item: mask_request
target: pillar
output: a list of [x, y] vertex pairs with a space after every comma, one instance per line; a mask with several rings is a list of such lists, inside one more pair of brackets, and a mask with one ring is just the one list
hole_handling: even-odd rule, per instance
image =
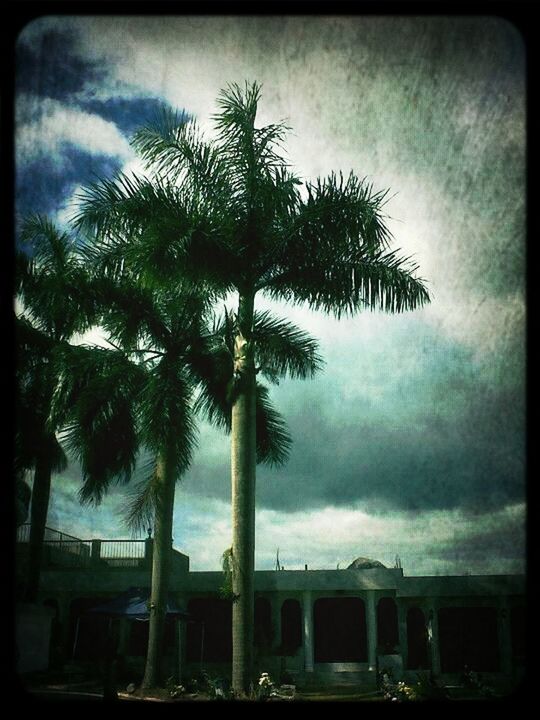
[[371, 590], [367, 591], [366, 602], [367, 641], [368, 653], [368, 671], [376, 671], [376, 664], [377, 660], [376, 656], [377, 642], [377, 627], [376, 606], [375, 591]]
[[314, 668], [314, 640], [313, 617], [312, 594], [310, 590], [306, 590], [303, 594], [303, 601], [304, 631], [303, 638], [305, 665], [305, 672], [313, 672]]
[[95, 566], [99, 565], [101, 556], [101, 539], [92, 539], [91, 544], [91, 564]]
[[438, 613], [438, 603], [434, 600], [430, 600], [428, 604], [427, 621], [428, 636], [431, 661], [431, 668], [434, 675], [439, 675], [441, 671], [440, 653], [439, 640]]

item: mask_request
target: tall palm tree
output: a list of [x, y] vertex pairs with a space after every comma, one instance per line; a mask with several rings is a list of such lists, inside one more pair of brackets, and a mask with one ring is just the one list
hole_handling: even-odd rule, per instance
[[[83, 473], [82, 500], [99, 502], [112, 481], [131, 479], [139, 455], [144, 450], [151, 458], [147, 474], [128, 508], [127, 520], [135, 528], [145, 527], [151, 516], [155, 530], [151, 585], [149, 638], [143, 688], [159, 685], [172, 538], [175, 483], [189, 467], [196, 436], [194, 412], [203, 411], [212, 422], [230, 428], [230, 405], [227, 399], [233, 377], [228, 316], [209, 325], [210, 298], [178, 284], [165, 288], [146, 287], [125, 268], [120, 277], [94, 276], [94, 300], [102, 307], [101, 324], [112, 349], [65, 346], [60, 361], [61, 371], [52, 409], [52, 421], [57, 414], [65, 423], [63, 437], [67, 447], [78, 459]], [[259, 385], [257, 395], [258, 460], [273, 464], [284, 462], [290, 441], [282, 419], [271, 406], [264, 386]], [[277, 343], [273, 361], [287, 365], [287, 357], [306, 373], [316, 369], [318, 360], [314, 341], [287, 325], [288, 337]], [[268, 317], [259, 330], [267, 343], [272, 344], [275, 330]], [[87, 259], [95, 261], [99, 254], [98, 246], [86, 248]], [[193, 403], [196, 389], [199, 401]]]
[[151, 178], [124, 175], [89, 186], [81, 196], [81, 210], [75, 225], [96, 232], [108, 248], [101, 261], [111, 274], [119, 271], [125, 261], [145, 282], [160, 284], [190, 282], [197, 286], [204, 284], [223, 296], [236, 293], [233, 354], [235, 389], [231, 417], [231, 464], [234, 561], [233, 590], [238, 599], [233, 606], [233, 688], [237, 694], [246, 694], [252, 680], [256, 438], [256, 368], [255, 301], [258, 294], [340, 316], [368, 309], [395, 313], [415, 309], [430, 301], [424, 281], [416, 277], [417, 266], [390, 248], [392, 238], [381, 213], [388, 192], [375, 192], [372, 186], [351, 172], [304, 183], [288, 167], [281, 149], [288, 127], [283, 123], [255, 126], [261, 86], [246, 83], [244, 89], [234, 83], [222, 91], [218, 99], [219, 112], [214, 116], [216, 136], [208, 141], [187, 115], [164, 112], [161, 119], [137, 132], [132, 142], [150, 170]]
[[36, 602], [38, 595], [44, 533], [48, 509], [52, 474], [66, 468], [66, 457], [56, 437], [56, 428], [48, 422], [51, 402], [57, 379], [52, 357], [56, 346], [68, 340], [74, 333], [83, 331], [89, 327], [92, 321], [93, 308], [84, 292], [87, 278], [71, 238], [65, 233], [60, 231], [47, 219], [37, 215], [28, 217], [21, 226], [21, 249], [16, 255], [15, 294], [22, 307], [16, 320], [17, 363], [16, 368], [17, 395], [15, 445], [15, 471], [20, 476], [26, 471], [33, 471], [33, 482], [30, 517], [31, 522], [25, 596], [27, 602]]

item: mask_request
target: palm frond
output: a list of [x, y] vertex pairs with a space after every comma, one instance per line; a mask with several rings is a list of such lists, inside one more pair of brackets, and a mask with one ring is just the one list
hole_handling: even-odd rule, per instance
[[105, 276], [98, 276], [94, 282], [93, 289], [101, 310], [100, 323], [110, 340], [121, 347], [126, 354], [136, 351], [142, 345], [148, 344], [149, 348], [158, 351], [168, 346], [171, 339], [168, 314], [162, 311], [157, 293], [139, 284], [129, 281], [126, 277], [115, 279]]
[[231, 268], [235, 265], [228, 238], [234, 234], [227, 214], [207, 200], [202, 193], [194, 192], [192, 188], [177, 187], [160, 178], [149, 180], [121, 174], [112, 180], [102, 180], [83, 189], [80, 195], [80, 211], [74, 222], [81, 232], [92, 235], [95, 239], [86, 243], [83, 251], [87, 260], [103, 274], [118, 278], [126, 275], [149, 287], [155, 287], [175, 281], [180, 276], [188, 277], [192, 283], [204, 283], [209, 280], [216, 284], [225, 284], [224, 293], [229, 289]]
[[75, 332], [84, 332], [95, 322], [96, 310], [88, 290], [90, 279], [74, 240], [65, 233], [59, 231], [49, 219], [38, 215], [31, 215], [22, 223], [21, 240], [30, 246], [29, 254], [18, 252], [16, 258], [16, 293], [37, 328], [47, 333], [57, 340], [66, 339]]
[[131, 362], [120, 352], [95, 347], [69, 346], [58, 353], [58, 382], [51, 405], [50, 424], [63, 426], [61, 437], [69, 453], [79, 461], [84, 480], [79, 495], [83, 503], [92, 502], [99, 503], [111, 483], [126, 482], [131, 478], [139, 451], [137, 399], [145, 378], [145, 370]]
[[221, 154], [213, 144], [206, 142], [196, 123], [184, 113], [179, 113], [163, 108], [155, 121], [137, 131], [132, 140], [132, 144], [145, 162], [147, 169], [151, 170], [159, 177], [171, 182], [178, 187], [189, 188], [192, 193], [199, 195], [215, 206], [226, 205], [231, 199], [231, 190]]
[[348, 261], [332, 261], [324, 252], [320, 258], [314, 253], [306, 257], [302, 264], [288, 266], [266, 283], [264, 291], [269, 297], [293, 303], [306, 303], [310, 308], [334, 314], [337, 318], [365, 309], [396, 313], [417, 309], [428, 303], [430, 299], [425, 281], [414, 276], [418, 268], [409, 258], [400, 258], [395, 251], [367, 254]]
[[146, 168], [151, 169], [166, 177], [173, 174], [175, 170], [182, 163], [181, 143], [184, 138], [194, 127], [193, 119], [187, 113], [176, 111], [163, 105], [159, 109], [152, 121], [135, 132], [131, 140], [131, 144], [139, 155], [146, 163]]
[[49, 218], [39, 214], [31, 214], [23, 220], [20, 231], [20, 239], [23, 245], [27, 247], [29, 253], [38, 265], [48, 272], [62, 272], [66, 265], [73, 245], [72, 241], [66, 233], [59, 230]]
[[61, 444], [54, 433], [48, 433], [46, 436], [46, 441], [44, 451], [50, 463], [50, 466], [53, 472], [60, 473], [66, 470], [68, 463], [67, 457]]
[[42, 359], [46, 357], [51, 353], [55, 346], [55, 342], [48, 334], [37, 328], [24, 316], [15, 316], [15, 337], [20, 360], [25, 353], [27, 358], [30, 352]]
[[77, 195], [79, 211], [73, 218], [73, 226], [82, 232], [95, 233], [99, 236], [130, 234], [161, 211], [181, 213], [182, 209], [177, 202], [178, 196], [172, 186], [150, 181], [145, 177], [140, 177], [134, 174], [119, 173], [112, 179], [100, 179], [83, 187]]
[[163, 357], [147, 373], [146, 381], [141, 392], [140, 413], [145, 422], [140, 431], [141, 441], [148, 450], [157, 456], [163, 447], [170, 446], [177, 477], [181, 475], [189, 466], [196, 443], [197, 430], [192, 411], [191, 404], [194, 388], [184, 367], [182, 359], [172, 357]]
[[257, 462], [275, 466], [284, 464], [288, 457], [292, 441], [285, 422], [282, 417], [269, 400], [267, 387], [257, 382], [256, 411], [256, 434]]
[[233, 371], [233, 365], [231, 356], [227, 348], [222, 345], [217, 345], [213, 352], [201, 353], [191, 363], [192, 372], [199, 381], [198, 392], [193, 408], [196, 415], [200, 414], [215, 426], [230, 432], [231, 424], [231, 406], [230, 399]]
[[318, 353], [318, 342], [304, 331], [288, 321], [274, 317], [270, 312], [255, 313], [253, 333], [256, 363], [260, 366], [262, 374], [273, 381], [288, 374], [291, 378], [303, 378], [311, 377], [324, 366], [323, 359]]
[[123, 516], [124, 522], [133, 534], [138, 534], [153, 524], [154, 516], [156, 505], [158, 488], [156, 470], [156, 462], [154, 458], [146, 464], [145, 474], [147, 476], [141, 481], [137, 483], [133, 491], [129, 493], [127, 506]]

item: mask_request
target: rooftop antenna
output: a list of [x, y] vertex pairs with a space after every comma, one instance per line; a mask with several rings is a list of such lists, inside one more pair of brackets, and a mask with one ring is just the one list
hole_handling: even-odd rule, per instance
[[280, 570], [279, 549], [279, 548], [277, 548], [276, 553], [276, 559], [275, 566], [275, 570], [278, 571]]

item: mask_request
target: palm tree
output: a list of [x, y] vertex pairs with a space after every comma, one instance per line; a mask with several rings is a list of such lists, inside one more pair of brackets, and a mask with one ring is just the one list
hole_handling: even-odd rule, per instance
[[364, 310], [379, 310], [395, 313], [417, 308], [430, 301], [424, 281], [415, 276], [418, 267], [389, 248], [392, 238], [381, 214], [388, 192], [375, 192], [372, 186], [351, 172], [346, 179], [341, 173], [304, 183], [290, 170], [280, 149], [288, 128], [283, 122], [258, 128], [255, 124], [261, 86], [247, 83], [244, 88], [230, 84], [218, 97], [219, 112], [214, 116], [216, 136], [207, 142], [192, 119], [183, 114], [163, 112], [161, 119], [137, 132], [132, 142], [152, 174], [151, 178], [121, 175], [117, 179], [94, 183], [81, 196], [81, 209], [75, 225], [96, 232], [107, 248], [101, 263], [111, 274], [119, 271], [125, 261], [144, 282], [166, 285], [184, 282], [208, 286], [223, 297], [236, 293], [233, 358], [235, 386], [231, 417], [231, 461], [234, 567], [233, 590], [238, 599], [233, 606], [233, 688], [238, 695], [247, 693], [252, 677], [256, 438], [256, 372], [255, 299], [258, 294], [340, 316]]
[[[211, 296], [203, 296], [179, 284], [163, 289], [145, 287], [126, 270], [119, 277], [95, 276], [93, 284], [94, 300], [102, 307], [101, 324], [111, 348], [65, 346], [60, 361], [61, 371], [52, 410], [52, 419], [64, 418], [63, 439], [70, 452], [76, 456], [83, 471], [82, 501], [99, 502], [111, 483], [131, 479], [139, 455], [144, 451], [150, 458], [147, 474], [128, 507], [127, 521], [135, 529], [141, 529], [152, 518], [155, 531], [151, 586], [149, 639], [143, 687], [147, 689], [159, 685], [163, 634], [169, 581], [175, 484], [189, 466], [196, 437], [194, 411], [204, 411], [211, 421], [230, 427], [230, 408], [226, 397], [233, 375], [233, 366], [229, 351], [228, 316], [208, 327]], [[276, 464], [284, 461], [290, 441], [282, 420], [269, 403], [265, 387], [259, 384], [257, 399], [258, 461]], [[276, 357], [286, 354], [306, 373], [317, 366], [316, 346], [310, 338], [288, 325], [289, 342], [277, 347]], [[261, 326], [261, 334], [271, 344], [274, 329], [268, 319]], [[99, 254], [99, 246], [86, 247], [86, 259], [95, 261]], [[198, 388], [199, 396], [196, 404], [192, 401]]]
[[51, 402], [57, 379], [52, 361], [55, 347], [69, 339], [74, 333], [83, 331], [90, 326], [93, 309], [85, 293], [86, 273], [77, 255], [73, 242], [66, 233], [60, 231], [47, 219], [36, 215], [27, 218], [21, 226], [21, 244], [29, 247], [29, 253], [19, 250], [16, 256], [15, 292], [22, 309], [15, 322], [16, 338], [18, 348], [16, 374], [17, 392], [15, 445], [15, 472], [20, 477], [27, 471], [34, 472], [30, 515], [31, 523], [25, 596], [26, 602], [35, 602], [38, 596], [44, 532], [48, 510], [52, 473], [65, 470], [66, 458], [56, 436], [56, 428], [48, 422]]

